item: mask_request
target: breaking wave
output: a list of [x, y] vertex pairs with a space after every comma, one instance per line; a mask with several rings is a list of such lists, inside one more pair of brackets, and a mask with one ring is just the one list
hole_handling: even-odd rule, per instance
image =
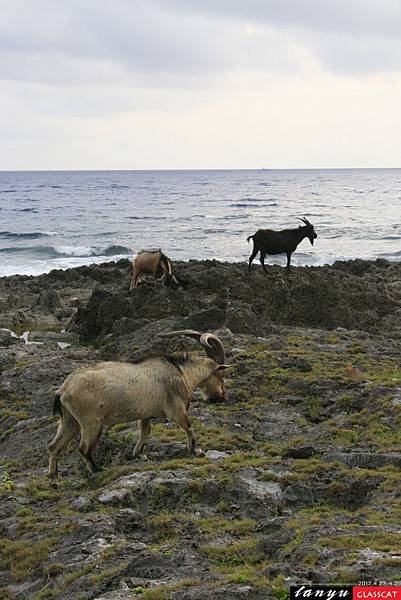
[[118, 245], [113, 245], [102, 248], [99, 247], [73, 246], [36, 245], [38, 246], [24, 246], [5, 248], [0, 248], [0, 254], [25, 254], [32, 257], [49, 258], [74, 257], [80, 257], [84, 258], [91, 257], [99, 257], [103, 256], [107, 257], [123, 255], [131, 255], [132, 251], [130, 248]]
[[0, 238], [9, 240], [30, 239], [39, 239], [43, 237], [47, 237], [57, 234], [54, 232], [19, 232], [21, 233], [6, 231], [0, 231]]

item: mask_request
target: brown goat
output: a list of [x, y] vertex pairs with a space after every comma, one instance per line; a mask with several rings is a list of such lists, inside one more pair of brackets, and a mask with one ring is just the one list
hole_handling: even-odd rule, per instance
[[249, 259], [249, 269], [250, 271], [253, 260], [258, 252], [260, 252], [260, 261], [264, 271], [267, 272], [264, 262], [267, 255], [276, 255], [286, 253], [287, 257], [287, 272], [290, 273], [291, 254], [296, 250], [298, 245], [303, 239], [307, 237], [312, 245], [317, 237], [313, 226], [305, 217], [300, 220], [305, 224], [295, 229], [289, 229], [278, 231], [267, 229], [259, 229], [255, 234], [248, 237], [247, 240], [253, 239], [254, 247], [251, 255]]
[[138, 286], [141, 276], [147, 274], [153, 274], [155, 279], [155, 285], [158, 280], [162, 281], [165, 285], [169, 285], [172, 282], [178, 285], [179, 281], [172, 272], [172, 264], [170, 260], [159, 248], [155, 250], [143, 250], [137, 255], [133, 261], [133, 269], [130, 290]]
[[76, 433], [80, 432], [79, 448], [90, 474], [97, 470], [92, 455], [98, 439], [104, 426], [137, 420], [141, 421], [141, 434], [134, 450], [134, 457], [141, 454], [148, 437], [152, 418], [169, 418], [186, 432], [190, 455], [199, 455], [188, 414], [188, 409], [194, 389], [198, 387], [207, 399], [226, 400], [223, 376], [225, 352], [222, 342], [211, 333], [200, 333], [189, 329], [159, 334], [163, 337], [182, 335], [197, 339], [206, 351], [207, 356], [159, 354], [146, 356], [133, 362], [105, 362], [77, 370], [68, 376], [56, 393], [52, 412], [60, 417], [57, 434], [49, 446], [49, 476], [54, 484], [57, 476], [57, 460], [59, 455]]

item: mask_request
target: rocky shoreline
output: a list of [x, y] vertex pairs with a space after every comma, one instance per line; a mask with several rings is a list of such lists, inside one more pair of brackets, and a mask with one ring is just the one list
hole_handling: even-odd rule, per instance
[[[126, 598], [194, 600], [204, 598], [285, 598], [290, 583], [355, 582], [368, 579], [398, 581], [401, 563], [400, 496], [401, 438], [401, 264], [382, 260], [337, 262], [333, 266], [294, 268], [289, 280], [281, 267], [271, 266], [266, 277], [258, 266], [249, 274], [246, 265], [203, 261], [177, 263], [178, 274], [190, 283], [186, 290], [143, 284], [129, 296], [129, 261], [86, 266], [34, 277], [18, 276], [0, 278], [0, 594], [6, 598], [118, 599]], [[51, 490], [46, 476], [47, 446], [57, 427], [51, 412], [53, 392], [72, 369], [100, 360], [132, 358], [143, 351], [197, 349], [188, 339], [159, 340], [156, 332], [179, 327], [216, 331], [225, 344], [229, 362], [235, 366], [227, 380], [229, 399], [225, 405], [204, 404], [196, 395], [191, 408], [196, 435], [207, 456], [196, 460], [188, 458], [183, 434], [172, 424], [156, 423], [152, 429], [147, 460], [132, 461], [131, 455], [137, 433], [135, 424], [111, 427], [104, 433], [96, 453], [105, 471], [87, 480], [76, 450], [61, 458], [61, 486]]]

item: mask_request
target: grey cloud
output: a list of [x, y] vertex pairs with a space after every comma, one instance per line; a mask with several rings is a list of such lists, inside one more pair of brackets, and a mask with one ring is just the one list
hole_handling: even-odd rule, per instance
[[322, 64], [330, 71], [351, 76], [366, 75], [379, 72], [395, 72], [401, 70], [401, 41], [392, 38], [386, 39], [374, 37], [367, 39], [344, 34], [339, 34], [335, 36], [317, 35], [313, 41], [313, 49], [319, 57]]
[[[219, 27], [211, 22], [187, 15], [170, 14], [151, 2], [114, 0], [113, 3], [103, 2], [66, 0], [62, 3], [40, 1], [33, 4], [27, 1], [15, 0], [4, 13], [0, 25], [0, 51], [5, 59], [1, 61], [1, 68], [7, 77], [25, 78], [29, 71], [33, 79], [37, 70], [39, 80], [44, 76], [39, 62], [63, 60], [82, 60], [95, 63], [116, 64], [128, 71], [139, 72], [171, 72], [192, 73], [223, 68], [230, 60], [229, 53]], [[23, 60], [27, 61], [24, 69], [22, 64]]]
[[300, 27], [309, 31], [346, 32], [356, 35], [393, 36], [399, 38], [401, 27], [401, 4], [396, 0], [326, 0], [185, 0], [153, 0], [160, 6], [167, 5], [183, 14], [215, 15], [226, 18], [237, 19], [244, 19], [255, 22], [263, 22], [273, 26]]
[[[329, 70], [354, 75], [360, 75], [383, 71], [401, 71], [401, 3], [395, 0], [311, 0], [170, 0], [169, 7], [182, 14], [197, 14], [206, 17], [264, 25], [278, 30], [291, 32], [293, 43], [308, 49], [315, 59]], [[163, 4], [162, 0], [155, 0], [159, 5]]]
[[60, 85], [118, 85], [191, 89], [218, 86], [220, 77], [237, 70], [258, 70], [287, 73], [301, 70], [306, 60], [312, 58], [328, 70], [355, 75], [388, 70], [401, 70], [401, 7], [400, 2], [373, 0], [141, 0], [65, 0], [58, 2], [47, 0], [0, 0], [0, 78]]

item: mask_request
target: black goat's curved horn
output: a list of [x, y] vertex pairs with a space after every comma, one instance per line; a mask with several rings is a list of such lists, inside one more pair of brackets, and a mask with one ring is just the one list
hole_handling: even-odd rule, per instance
[[304, 217], [302, 218], [297, 218], [300, 220], [306, 225], [311, 225], [311, 223]]
[[204, 348], [207, 355], [219, 364], [224, 364], [225, 360], [225, 354], [224, 347], [220, 339], [212, 333], [202, 333], [192, 330], [180, 330], [176, 331], [166, 332], [156, 334], [160, 337], [168, 338], [167, 337], [185, 336], [190, 337], [198, 341]]

